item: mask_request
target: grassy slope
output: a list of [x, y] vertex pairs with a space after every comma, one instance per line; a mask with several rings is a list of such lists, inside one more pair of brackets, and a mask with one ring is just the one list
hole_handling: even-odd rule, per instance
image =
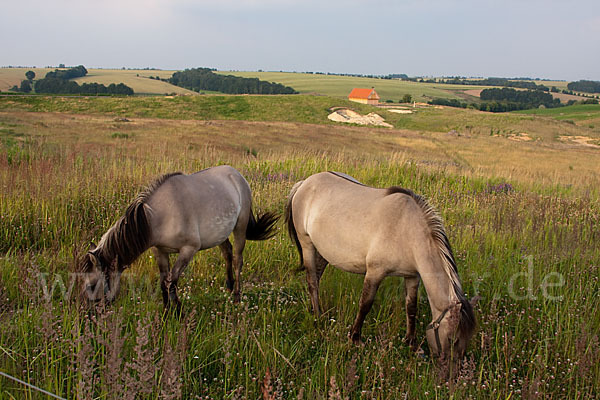
[[[322, 96], [210, 96], [163, 98], [105, 98], [21, 97], [0, 99], [0, 111], [19, 110], [117, 116], [131, 118], [148, 118], [214, 120], [277, 121], [292, 123], [315, 124], [331, 127], [340, 125], [326, 119], [331, 107], [348, 106], [364, 114], [374, 111], [379, 113], [400, 130], [402, 134], [382, 128], [369, 130], [377, 133], [377, 137], [385, 137], [398, 152], [414, 153], [416, 149], [429, 149], [428, 153], [419, 151], [419, 160], [436, 159], [464, 173], [511, 178], [517, 175], [531, 183], [542, 184], [553, 182], [558, 178], [564, 179], [570, 184], [597, 174], [596, 161], [599, 152], [581, 147], [568, 146], [557, 141], [560, 136], [586, 136], [600, 139], [600, 131], [598, 125], [590, 127], [589, 123], [578, 125], [569, 121], [558, 121], [550, 118], [516, 114], [496, 114], [460, 109], [433, 107], [417, 109], [415, 114], [401, 115], [340, 99]], [[524, 134], [534, 139], [533, 143], [516, 142], [508, 137]], [[570, 152], [573, 156], [567, 157], [560, 156], [561, 152]], [[531, 170], [530, 165], [534, 159], [538, 169]], [[335, 148], [337, 142], [331, 141], [330, 148]], [[456, 132], [462, 136], [449, 135], [448, 132]], [[317, 129], [306, 126], [308, 131]], [[563, 108], [567, 113], [571, 108]]]
[[[398, 101], [406, 94], [411, 94], [416, 101], [425, 101], [432, 98], [459, 98], [452, 92], [478, 88], [471, 86], [465, 87], [454, 85], [430, 84], [363, 78], [290, 73], [226, 72], [217, 72], [219, 73], [247, 77], [257, 77], [264, 80], [276, 82], [291, 86], [302, 93], [317, 93], [337, 97], [347, 97], [351, 89], [355, 87], [370, 87], [374, 86], [384, 101], [388, 99]], [[159, 81], [148, 79], [149, 76], [158, 76], [164, 79], [170, 77], [174, 71], [150, 70], [125, 70], [89, 69], [89, 74], [85, 77], [76, 79], [78, 83], [89, 82], [97, 82], [107, 85], [111, 83], [124, 83], [133, 88], [136, 94], [164, 94], [168, 93], [185, 94], [193, 94], [194, 92]], [[2, 68], [0, 72], [0, 90], [6, 91], [14, 85], [19, 85], [28, 69], [24, 68]], [[32, 69], [38, 78], [44, 77], [47, 72], [54, 69]]]
[[517, 113], [524, 114], [551, 117], [558, 120], [572, 120], [578, 122], [599, 119], [600, 117], [600, 105], [586, 104], [582, 105], [577, 105], [559, 108], [549, 108], [518, 111]]
[[351, 90], [356, 87], [361, 87], [365, 88], [374, 87], [380, 96], [382, 101], [391, 100], [398, 102], [405, 94], [409, 94], [417, 101], [426, 101], [432, 98], [459, 98], [451, 92], [456, 91], [481, 88], [474, 86], [446, 85], [442, 84], [428, 84], [402, 81], [398, 80], [385, 80], [381, 79], [298, 73], [280, 72], [234, 72], [220, 71], [219, 73], [253, 78], [280, 83], [294, 88], [302, 93], [317, 93], [337, 97], [347, 97]]
[[[267, 99], [249, 96], [199, 96], [192, 99], [86, 99], [72, 98], [0, 99], [0, 252], [0, 344], [3, 354], [0, 369], [70, 398], [89, 389], [84, 385], [96, 376], [95, 395], [118, 395], [119, 387], [138, 380], [140, 370], [157, 367], [149, 379], [150, 399], [177, 385], [165, 383], [169, 373], [181, 379], [184, 396], [258, 398], [268, 369], [272, 386], [287, 398], [326, 398], [337, 389], [352, 398], [515, 398], [539, 395], [546, 398], [593, 398], [599, 391], [598, 306], [598, 247], [600, 151], [556, 143], [547, 129], [589, 134], [590, 128], [548, 118], [524, 115], [494, 115], [467, 110], [429, 109], [412, 116], [401, 130], [338, 126], [324, 120], [328, 108], [342, 100], [301, 95]], [[295, 181], [321, 170], [342, 170], [373, 186], [401, 185], [426, 195], [444, 216], [466, 292], [483, 296], [476, 310], [480, 327], [471, 345], [472, 363], [455, 388], [437, 384], [433, 364], [412, 354], [401, 340], [405, 330], [401, 280], [389, 277], [382, 286], [363, 330], [364, 348], [348, 345], [345, 334], [355, 315], [362, 279], [329, 267], [321, 284], [321, 299], [326, 315], [315, 323], [310, 313], [304, 275], [293, 272], [298, 260], [293, 244], [283, 233], [265, 243], [248, 243], [244, 269], [243, 303], [235, 307], [223, 287], [224, 271], [218, 250], [209, 250], [195, 257], [179, 285], [187, 314], [185, 322], [169, 316], [164, 322], [153, 319], [161, 310], [157, 268], [147, 252], [124, 274], [122, 291], [116, 303], [92, 319], [56, 294], [51, 304], [40, 299], [39, 272], [49, 281], [61, 279], [68, 284], [74, 251], [82, 251], [89, 240], [96, 240], [116, 219], [139, 188], [161, 173], [177, 170], [189, 172], [225, 162], [243, 171], [253, 189], [256, 208], [282, 210], [285, 197]], [[417, 334], [422, 339], [430, 315], [424, 289], [420, 292]], [[526, 126], [541, 139], [531, 143], [514, 142], [505, 136]], [[0, 398], [26, 396], [18, 385], [2, 379]], [[516, 190], [508, 194], [495, 191], [492, 185], [508, 181]], [[170, 346], [178, 358], [174, 365], [163, 363]], [[464, 136], [456, 137], [445, 132], [455, 125]], [[552, 287], [558, 278], [547, 273], [559, 273], [565, 285]], [[114, 116], [128, 116], [131, 122], [118, 122]], [[510, 297], [511, 278], [518, 297]], [[145, 348], [153, 355], [140, 357]]]
[[12, 86], [19, 86], [22, 80], [26, 79], [25, 74], [29, 70], [33, 71], [36, 75], [37, 79], [43, 78], [46, 74], [46, 73], [55, 70], [52, 68], [0, 68], [0, 91], [5, 91], [9, 90]]
[[172, 85], [162, 81], [149, 79], [150, 76], [154, 77], [158, 76], [162, 79], [166, 79], [172, 76], [174, 71], [142, 70], [110, 70], [90, 69], [85, 77], [75, 79], [79, 84], [84, 83], [96, 82], [107, 85], [114, 83], [123, 83], [132, 88], [136, 94], [198, 94], [192, 91]]
[[[170, 78], [175, 71], [157, 70], [123, 70], [101, 69], [88, 69], [88, 75], [74, 80], [79, 83], [89, 83], [94, 82], [108, 85], [112, 83], [123, 83], [131, 87], [136, 94], [193, 94], [197, 93], [181, 88], [177, 87], [161, 81], [149, 79], [150, 76], [158, 76], [163, 79]], [[32, 69], [36, 74], [36, 79], [40, 79], [44, 77], [47, 72], [55, 70], [53, 68], [0, 68], [0, 90], [6, 91], [14, 85], [18, 86], [25, 77], [25, 72]]]

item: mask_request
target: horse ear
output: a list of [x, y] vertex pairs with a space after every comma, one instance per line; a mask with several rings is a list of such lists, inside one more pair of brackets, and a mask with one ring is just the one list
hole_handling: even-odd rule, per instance
[[92, 242], [91, 242], [89, 247], [89, 251], [91, 251], [95, 250], [97, 246]]
[[477, 295], [470, 300], [471, 307], [472, 306], [474, 309], [475, 307], [480, 299], [481, 299], [481, 296]]
[[99, 266], [99, 262], [97, 258], [92, 254], [88, 253], [87, 256], [88, 260], [92, 263], [91, 264], [94, 268], [98, 268]]

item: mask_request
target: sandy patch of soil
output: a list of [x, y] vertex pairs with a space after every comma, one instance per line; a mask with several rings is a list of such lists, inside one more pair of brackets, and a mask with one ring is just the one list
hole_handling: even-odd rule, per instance
[[390, 124], [385, 122], [384, 118], [379, 115], [375, 113], [370, 113], [366, 115], [362, 115], [352, 110], [343, 108], [345, 109], [339, 109], [328, 115], [328, 119], [337, 122], [352, 123], [362, 125], [370, 125], [387, 127], [391, 128], [394, 127]]
[[394, 113], [403, 114], [412, 114], [413, 112], [412, 110], [402, 109], [388, 109], [387, 111]]
[[573, 143], [592, 148], [600, 148], [600, 145], [593, 143], [590, 142], [595, 141], [597, 142], [598, 140], [590, 137], [584, 136], [571, 136], [563, 135], [559, 137], [559, 141], [560, 140], [564, 142], [568, 142]]
[[509, 140], [520, 141], [531, 141], [535, 140], [526, 133], [520, 133], [518, 134], [510, 134], [508, 137]]

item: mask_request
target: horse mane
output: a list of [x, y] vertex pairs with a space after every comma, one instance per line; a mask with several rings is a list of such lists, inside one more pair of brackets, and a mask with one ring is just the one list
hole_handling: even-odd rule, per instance
[[398, 193], [410, 196], [417, 204], [423, 212], [426, 222], [430, 230], [432, 238], [438, 250], [445, 271], [452, 285], [454, 293], [461, 305], [460, 318], [458, 328], [462, 334], [470, 335], [474, 329], [476, 324], [472, 305], [465, 296], [458, 273], [458, 269], [455, 260], [452, 248], [447, 237], [441, 216], [427, 201], [424, 197], [417, 194], [411, 190], [397, 186], [393, 186], [387, 189], [387, 195]]
[[179, 172], [162, 175], [137, 195], [127, 208], [124, 215], [104, 234], [97, 248], [91, 252], [100, 260], [102, 265], [108, 268], [117, 257], [118, 263], [118, 267], [130, 265], [148, 248], [150, 239], [151, 229], [145, 213], [144, 206], [147, 201], [158, 188], [171, 177], [182, 174]]

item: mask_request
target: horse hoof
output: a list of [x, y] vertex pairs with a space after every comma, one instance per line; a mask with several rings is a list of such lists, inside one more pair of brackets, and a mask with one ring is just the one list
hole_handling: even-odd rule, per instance
[[363, 341], [362, 343], [360, 336], [360, 333], [356, 333], [350, 332], [348, 336], [350, 341], [356, 346], [360, 346], [363, 345]]
[[239, 293], [234, 293], [233, 296], [233, 303], [235, 304], [239, 304], [240, 302], [240, 297], [241, 297]]
[[402, 341], [403, 341], [404, 344], [408, 345], [411, 349], [411, 350], [416, 352], [418, 349], [417, 342], [416, 344], [416, 339], [413, 337], [404, 337]]

